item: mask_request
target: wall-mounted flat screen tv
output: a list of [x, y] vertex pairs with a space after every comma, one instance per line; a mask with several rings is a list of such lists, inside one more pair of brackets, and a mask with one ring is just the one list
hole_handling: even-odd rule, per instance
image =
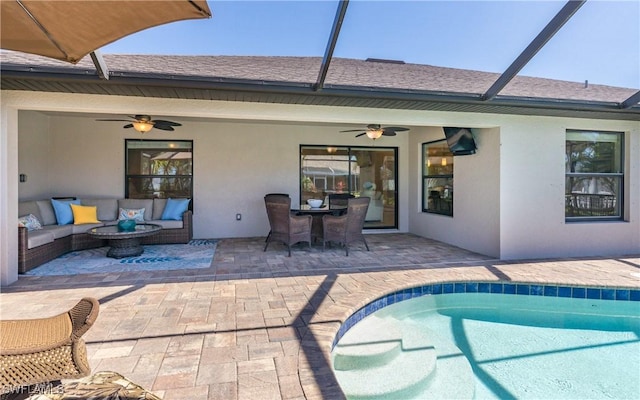
[[447, 143], [450, 150], [453, 155], [468, 155], [475, 154], [477, 147], [472, 132], [470, 128], [450, 127], [443, 127]]

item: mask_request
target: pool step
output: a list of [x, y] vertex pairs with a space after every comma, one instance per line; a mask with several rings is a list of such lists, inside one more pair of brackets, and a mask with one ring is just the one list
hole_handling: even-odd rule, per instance
[[[402, 352], [402, 336], [395, 323], [372, 315], [368, 324], [363, 324], [359, 323], [352, 328], [353, 332], [344, 336], [334, 352], [335, 356], [333, 365], [335, 370], [345, 371], [355, 369], [365, 369], [388, 364]], [[368, 331], [369, 324], [374, 324], [376, 328], [375, 332]], [[367, 342], [362, 341], [364, 337], [368, 338]]]
[[432, 347], [424, 346], [426, 338], [415, 330], [408, 335], [401, 332], [396, 321], [378, 318], [372, 315], [354, 326], [341, 340], [333, 351], [334, 368], [342, 389], [348, 398], [361, 399], [382, 397], [391, 395], [405, 397], [416, 388], [424, 386], [430, 375], [434, 372], [436, 363], [436, 353]]
[[353, 399], [396, 398], [408, 399], [430, 397], [428, 398], [472, 399], [474, 394], [474, 377], [467, 359], [454, 344], [431, 331], [410, 322], [400, 321], [390, 318], [380, 318], [375, 315], [370, 315], [347, 332], [333, 351], [334, 369], [341, 387], [347, 397]]

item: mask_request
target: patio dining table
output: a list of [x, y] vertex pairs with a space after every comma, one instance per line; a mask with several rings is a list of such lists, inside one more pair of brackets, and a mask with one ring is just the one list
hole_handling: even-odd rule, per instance
[[297, 215], [312, 215], [312, 242], [323, 239], [323, 224], [322, 219], [324, 215], [341, 215], [347, 208], [329, 208], [328, 204], [321, 207], [315, 208], [305, 204], [298, 209], [292, 209], [291, 211]]

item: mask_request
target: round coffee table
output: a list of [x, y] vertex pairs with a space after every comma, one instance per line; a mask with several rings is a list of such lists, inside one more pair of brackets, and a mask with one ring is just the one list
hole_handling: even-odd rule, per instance
[[120, 231], [117, 225], [104, 226], [90, 229], [87, 234], [94, 238], [103, 239], [107, 240], [110, 247], [106, 256], [113, 258], [121, 258], [137, 256], [142, 254], [144, 250], [140, 243], [140, 238], [156, 234], [163, 228], [159, 225], [153, 224], [137, 224], [134, 231]]

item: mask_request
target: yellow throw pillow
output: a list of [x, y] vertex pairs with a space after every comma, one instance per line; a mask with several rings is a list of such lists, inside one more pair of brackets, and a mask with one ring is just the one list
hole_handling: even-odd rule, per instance
[[101, 222], [97, 218], [97, 206], [83, 206], [74, 204], [70, 204], [73, 214], [74, 220], [74, 224], [100, 223]]

